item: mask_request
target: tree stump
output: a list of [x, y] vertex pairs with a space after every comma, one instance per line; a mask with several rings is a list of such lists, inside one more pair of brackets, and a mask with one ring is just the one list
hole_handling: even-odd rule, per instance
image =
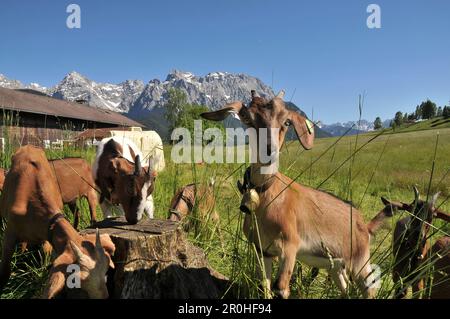
[[[189, 242], [179, 223], [167, 220], [146, 219], [135, 225], [129, 225], [124, 217], [108, 218], [98, 223], [94, 227], [99, 228], [100, 232], [109, 234], [116, 247], [115, 255], [112, 257], [116, 268], [108, 274], [109, 291], [112, 298], [175, 298], [179, 299], [194, 298], [219, 298], [223, 296], [228, 283], [227, 278], [212, 269], [209, 264], [203, 251]], [[93, 229], [87, 229], [83, 233], [95, 232]]]

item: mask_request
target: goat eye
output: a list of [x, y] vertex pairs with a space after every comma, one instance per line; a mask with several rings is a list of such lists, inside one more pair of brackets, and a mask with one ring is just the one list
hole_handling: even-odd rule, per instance
[[289, 119], [285, 121], [284, 125], [286, 126], [290, 126], [291, 125], [291, 121]]

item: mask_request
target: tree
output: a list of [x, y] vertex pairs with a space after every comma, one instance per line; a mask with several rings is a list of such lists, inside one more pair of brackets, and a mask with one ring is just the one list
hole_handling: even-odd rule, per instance
[[397, 111], [394, 118], [394, 122], [396, 126], [400, 126], [403, 122], [403, 113], [401, 111]]
[[413, 122], [417, 119], [416, 118], [414, 111], [412, 114], [411, 112], [408, 116], [408, 121]]
[[170, 132], [177, 127], [177, 121], [180, 114], [183, 110], [187, 104], [187, 96], [182, 90], [174, 88], [170, 88], [168, 92], [168, 100], [165, 106], [165, 118], [169, 125], [169, 132]]
[[437, 110], [436, 104], [431, 101], [428, 98], [427, 101], [421, 103], [420, 107], [422, 112], [422, 118], [425, 119], [430, 119], [436, 116]]
[[450, 106], [444, 106], [443, 112], [443, 116], [445, 119], [450, 118]]
[[394, 132], [396, 130], [396, 126], [397, 126], [394, 120], [391, 120], [389, 125], [393, 130]]
[[438, 107], [436, 116], [439, 117], [443, 116], [443, 109], [440, 105], [440, 107]]
[[405, 123], [409, 122], [408, 121], [408, 115], [406, 111], [403, 116], [402, 122]]
[[377, 130], [382, 128], [382, 121], [380, 117], [376, 117], [375, 121], [374, 122], [374, 129]]
[[194, 120], [202, 120], [202, 132], [209, 128], [219, 128], [223, 134], [224, 128], [222, 122], [216, 122], [204, 120], [203, 121], [200, 115], [201, 113], [211, 111], [205, 106], [193, 104], [193, 105], [187, 104], [182, 110], [179, 115], [178, 119], [176, 123], [177, 127], [181, 127], [186, 128], [190, 131], [192, 138], [194, 133]]
[[416, 106], [415, 115], [415, 120], [418, 120], [422, 118], [422, 110], [420, 106], [418, 105]]

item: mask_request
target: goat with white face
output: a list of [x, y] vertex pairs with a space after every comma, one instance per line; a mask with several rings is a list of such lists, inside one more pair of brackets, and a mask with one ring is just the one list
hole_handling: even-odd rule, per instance
[[144, 211], [149, 218], [153, 218], [154, 207], [152, 194], [154, 190], [154, 185], [156, 172], [152, 169], [153, 165], [150, 157], [149, 161], [149, 165], [145, 167], [141, 167], [142, 154], [138, 147], [130, 140], [126, 138], [116, 137], [102, 139], [97, 149], [96, 159], [93, 166], [93, 176], [101, 192], [100, 200], [100, 204], [104, 214], [108, 217], [112, 215], [112, 210], [115, 206], [124, 211], [126, 219], [130, 224], [136, 224], [143, 216]]
[[[280, 257], [279, 273], [275, 285], [275, 290], [283, 299], [290, 295], [289, 284], [296, 259], [313, 267], [328, 269], [332, 278], [343, 294], [348, 290], [348, 273], [357, 282], [364, 296], [373, 297], [376, 291], [372, 284], [366, 284], [372, 281], [370, 261], [370, 237], [381, 225], [384, 218], [392, 215], [391, 207], [384, 207], [368, 225], [363, 220], [359, 211], [347, 203], [329, 194], [299, 184], [279, 172], [264, 174], [261, 169], [266, 168], [269, 164], [261, 162], [259, 156], [257, 163], [251, 164], [250, 182], [258, 189], [260, 203], [255, 212], [257, 226], [259, 230], [262, 252], [264, 256], [265, 288], [269, 290], [272, 273], [272, 258]], [[287, 109], [283, 100], [284, 91], [268, 102], [252, 93], [252, 100], [248, 108], [241, 102], [234, 102], [217, 111], [203, 113], [202, 117], [209, 120], [221, 121], [231, 114], [237, 115], [244, 124], [255, 129], [257, 133], [258, 145], [267, 145], [266, 154], [278, 153], [282, 145], [289, 126], [293, 126], [301, 145], [306, 149], [313, 148], [314, 134], [313, 124], [298, 113]], [[246, 214], [244, 224], [244, 233], [249, 240], [259, 246], [258, 234], [252, 224], [252, 215]], [[268, 129], [267, 141], [260, 140], [260, 129]]]

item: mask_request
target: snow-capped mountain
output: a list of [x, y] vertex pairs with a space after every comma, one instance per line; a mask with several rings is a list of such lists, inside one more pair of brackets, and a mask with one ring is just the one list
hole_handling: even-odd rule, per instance
[[54, 87], [48, 90], [48, 94], [54, 97], [72, 101], [80, 100], [84, 100], [90, 105], [118, 112], [128, 112], [142, 92], [144, 88], [144, 82], [137, 80], [128, 80], [120, 84], [102, 83], [98, 83], [91, 80], [76, 72], [71, 72], [65, 76], [63, 80]]
[[0, 87], [2, 87], [12, 89], [30, 89], [46, 93], [47, 89], [48, 88], [38, 85], [40, 84], [35, 83], [31, 83], [27, 85], [25, 85], [21, 82], [17, 80], [7, 78], [4, 74], [0, 74]]
[[272, 89], [257, 78], [244, 74], [234, 74], [222, 72], [216, 72], [210, 73], [203, 77], [199, 77], [189, 72], [183, 72], [175, 70], [168, 74], [165, 81], [162, 82], [157, 79], [151, 80], [147, 85], [133, 107], [132, 114], [151, 110], [157, 107], [163, 106], [167, 101], [169, 88], [175, 88], [183, 90], [186, 94], [188, 103], [194, 103], [202, 105], [206, 105], [212, 109], [216, 109], [232, 101], [239, 100], [248, 101], [250, 97], [249, 91], [254, 90], [261, 96], [273, 97], [274, 93]]
[[13, 89], [20, 89], [27, 88], [40, 91], [54, 97], [71, 101], [84, 100], [90, 105], [114, 111], [125, 113], [132, 112], [135, 116], [150, 111], [157, 107], [163, 107], [167, 101], [169, 89], [174, 88], [183, 90], [187, 96], [187, 102], [206, 105], [212, 109], [216, 109], [231, 101], [238, 100], [248, 101], [250, 97], [250, 90], [256, 90], [260, 96], [273, 97], [274, 93], [272, 89], [257, 78], [244, 74], [234, 74], [222, 72], [216, 72], [210, 73], [203, 77], [196, 76], [192, 73], [175, 70], [168, 74], [165, 80], [153, 79], [146, 86], [141, 80], [127, 80], [119, 84], [103, 83], [95, 82], [76, 72], [69, 73], [55, 86], [47, 89], [34, 82], [28, 85], [24, 85], [19, 81], [10, 79], [0, 74], [0, 86]]
[[375, 129], [373, 123], [366, 120], [361, 120], [359, 121], [350, 121], [343, 123], [338, 122], [331, 124], [324, 124], [320, 122], [319, 125], [320, 128], [334, 136], [340, 136], [344, 134], [348, 135], [352, 135], [356, 134], [371, 131]]
[[[39, 91], [53, 97], [73, 101], [86, 101], [88, 105], [122, 113], [158, 131], [162, 136], [167, 138], [167, 124], [164, 117], [165, 111], [164, 106], [168, 99], [168, 93], [171, 88], [176, 88], [185, 92], [188, 103], [204, 105], [212, 109], [217, 109], [232, 101], [239, 100], [247, 102], [251, 99], [250, 91], [255, 90], [261, 96], [270, 98], [274, 96], [274, 90], [255, 77], [244, 74], [235, 74], [223, 72], [215, 72], [202, 76], [197, 76], [191, 73], [174, 70], [168, 74], [164, 81], [153, 79], [146, 86], [141, 80], [127, 80], [118, 84], [96, 82], [76, 72], [72, 72], [66, 75], [61, 82], [50, 88], [43, 87], [36, 83], [24, 85], [19, 81], [9, 79], [0, 74], [0, 86], [15, 89], [31, 89]], [[317, 128], [316, 137], [330, 135]], [[288, 103], [290, 108], [302, 112], [299, 108], [292, 103]]]

